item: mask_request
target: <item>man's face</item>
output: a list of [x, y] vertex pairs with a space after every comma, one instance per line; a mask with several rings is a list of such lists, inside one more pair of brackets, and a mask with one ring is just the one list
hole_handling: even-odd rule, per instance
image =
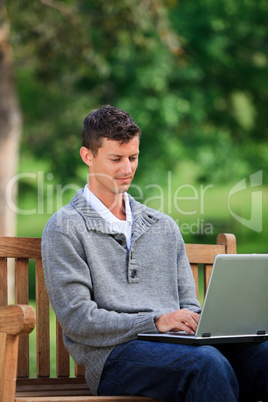
[[136, 136], [127, 143], [122, 144], [119, 142], [104, 138], [96, 156], [91, 156], [90, 171], [90, 189], [97, 197], [101, 199], [103, 195], [107, 196], [108, 195], [123, 193], [127, 191], [133, 179], [138, 164], [139, 146], [139, 137]]

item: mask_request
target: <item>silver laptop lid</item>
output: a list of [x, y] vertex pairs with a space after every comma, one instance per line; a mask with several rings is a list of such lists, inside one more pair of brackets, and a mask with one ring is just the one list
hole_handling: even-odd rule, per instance
[[226, 255], [218, 255], [215, 259], [210, 280], [205, 298], [201, 315], [196, 333], [196, 337], [219, 336], [249, 335], [256, 335], [264, 332], [268, 333], [268, 254], [230, 254]]

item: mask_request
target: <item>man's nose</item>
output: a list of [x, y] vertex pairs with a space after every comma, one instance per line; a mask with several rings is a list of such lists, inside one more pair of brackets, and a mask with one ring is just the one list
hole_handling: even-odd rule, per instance
[[122, 164], [121, 166], [121, 170], [124, 175], [127, 175], [132, 173], [131, 164], [130, 160], [127, 158], [125, 159], [124, 159]]

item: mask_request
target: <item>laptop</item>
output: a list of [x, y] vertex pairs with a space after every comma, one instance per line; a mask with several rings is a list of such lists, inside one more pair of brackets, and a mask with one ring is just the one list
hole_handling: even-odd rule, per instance
[[161, 342], [166, 342], [196, 345], [247, 342], [260, 342], [268, 340], [268, 254], [228, 254], [224, 255], [217, 255], [214, 262], [211, 275], [202, 310], [195, 335], [190, 335], [182, 331], [178, 332], [156, 333], [142, 333], [138, 334], [138, 339]]

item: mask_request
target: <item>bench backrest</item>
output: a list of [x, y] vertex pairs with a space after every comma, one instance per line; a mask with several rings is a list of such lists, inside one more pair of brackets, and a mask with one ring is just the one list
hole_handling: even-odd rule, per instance
[[[51, 335], [49, 326], [50, 320], [50, 308], [44, 280], [41, 256], [41, 238], [4, 237], [0, 237], [0, 306], [4, 306], [8, 304], [8, 278], [7, 259], [15, 259], [15, 304], [29, 304], [29, 259], [35, 260], [36, 316], [36, 373], [29, 378], [29, 335], [20, 336], [19, 347], [17, 382], [19, 388], [28, 387], [32, 384], [48, 384], [49, 378], [52, 384], [55, 379], [50, 379], [51, 375], [50, 370], [50, 341]], [[232, 254], [236, 253], [236, 240], [234, 235], [230, 234], [220, 234], [217, 239], [217, 244], [212, 245], [196, 244], [186, 244], [186, 251], [188, 256], [196, 283], [197, 295], [200, 295], [199, 283], [204, 283], [204, 293], [206, 290], [214, 259], [217, 254]], [[75, 364], [75, 375], [70, 379], [70, 357], [63, 343], [62, 336], [62, 329], [56, 320], [56, 368], [57, 384], [66, 387], [66, 383], [71, 384], [77, 388], [77, 394], [86, 396], [88, 391], [84, 379], [84, 367]]]

